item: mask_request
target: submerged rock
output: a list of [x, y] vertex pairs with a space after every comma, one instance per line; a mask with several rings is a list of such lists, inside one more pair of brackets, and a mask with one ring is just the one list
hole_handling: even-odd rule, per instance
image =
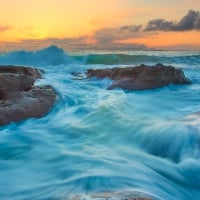
[[190, 84], [191, 82], [190, 80], [186, 78], [182, 70], [181, 69], [177, 69], [171, 66], [165, 66], [161, 64], [157, 64], [153, 66], [143, 65], [132, 67], [123, 68], [101, 69], [91, 69], [87, 70], [87, 78], [91, 78], [94, 77], [102, 79], [107, 77], [113, 80], [113, 82], [107, 89], [121, 88], [127, 90], [140, 90], [153, 89], [165, 86], [171, 84]]
[[50, 86], [41, 86], [43, 87], [34, 86], [35, 79], [41, 78], [41, 71], [29, 67], [15, 66], [0, 66], [0, 125], [6, 124], [12, 121], [16, 122], [22, 120], [32, 117], [40, 117], [47, 113], [54, 103], [56, 96], [54, 89]]

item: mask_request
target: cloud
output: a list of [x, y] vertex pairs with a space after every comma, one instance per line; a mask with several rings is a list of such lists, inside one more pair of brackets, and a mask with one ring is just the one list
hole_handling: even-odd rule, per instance
[[12, 28], [11, 26], [7, 25], [0, 25], [0, 32], [3, 32], [8, 30]]
[[174, 22], [165, 21], [164, 19], [155, 19], [150, 21], [149, 21], [145, 29], [143, 30], [146, 31], [169, 31], [173, 29], [174, 29]]
[[94, 49], [99, 50], [120, 50], [135, 49], [140, 50], [145, 49], [146, 51], [147, 47], [145, 45], [141, 44], [125, 44], [118, 42], [115, 41], [118, 39], [126, 39], [126, 37], [117, 35], [116, 37], [115, 32], [116, 31], [120, 29], [121, 28], [118, 29], [109, 29], [109, 34], [105, 35], [104, 37], [104, 33], [108, 32], [108, 29], [101, 30], [96, 33], [92, 36], [85, 36], [74, 38], [65, 38], [61, 39], [55, 38], [49, 38], [41, 40], [40, 39], [36, 40], [22, 40], [24, 41], [20, 43], [24, 45], [24, 46], [35, 47], [37, 46], [37, 43], [41, 47], [45, 47], [51, 45], [56, 45], [67, 50], [90, 50]]
[[200, 13], [199, 11], [195, 11], [191, 10], [187, 13], [187, 15], [182, 18], [178, 23], [176, 29], [177, 27], [177, 30], [183, 31], [188, 30], [192, 30], [197, 29], [195, 30], [200, 30]]
[[[60, 47], [70, 51], [83, 50], [90, 50], [94, 49], [99, 50], [123, 50], [134, 49], [141, 50], [148, 49], [142, 42], [147, 41], [153, 37], [157, 37], [159, 35], [154, 31], [167, 32], [177, 32], [195, 30], [200, 30], [200, 11], [189, 10], [187, 14], [178, 21], [170, 21], [163, 19], [154, 19], [149, 21], [146, 26], [140, 25], [125, 25], [113, 27], [104, 28], [96, 30], [92, 35], [84, 35], [79, 37], [71, 38], [66, 37], [61, 39], [57, 38], [47, 38], [43, 39], [35, 37], [31, 37], [32, 39], [23, 40], [19, 42], [13, 43], [0, 43], [3, 48], [7, 50], [14, 49], [24, 49], [35, 50], [46, 47], [50, 45], [56, 45]], [[27, 35], [35, 30], [33, 26], [22, 27], [20, 31], [27, 31]], [[13, 27], [8, 26], [0, 26], [0, 31], [5, 31]]]
[[55, 45], [60, 47], [66, 50], [72, 51], [77, 50], [84, 50], [91, 49], [93, 46], [90, 40], [93, 39], [88, 36], [80, 36], [82, 37], [68, 38], [54, 38], [36, 39], [26, 39], [16, 42], [0, 42], [1, 50], [3, 51], [18, 50], [23, 49], [32, 50], [36, 50], [47, 47], [48, 46]]
[[37, 39], [28, 39], [22, 40], [24, 43], [31, 42], [29, 43], [34, 42], [49, 43], [56, 44], [74, 44], [85, 43], [88, 38], [88, 36], [80, 36], [82, 37], [70, 38], [63, 38], [61, 39], [57, 38], [53, 38]]
[[128, 26], [122, 26], [120, 29], [120, 30], [132, 33], [135, 32], [133, 33], [138, 32], [141, 30], [142, 26], [143, 25], [132, 25]]
[[119, 36], [121, 37], [112, 37], [112, 35], [111, 34], [108, 38], [107, 36], [107, 41], [106, 43], [106, 39], [100, 38], [94, 40], [94, 38], [93, 37], [85, 36], [77, 38], [66, 38], [60, 39], [56, 38], [38, 39], [23, 40], [19, 42], [8, 42], [0, 43], [1, 49], [6, 52], [6, 51], [15, 50], [25, 49], [30, 50], [37, 50], [51, 45], [55, 45], [66, 50], [67, 51], [74, 51], [95, 50], [146, 50], [148, 49], [145, 45], [141, 44], [125, 44], [119, 41], [118, 42], [114, 39], [119, 38], [126, 38]]
[[109, 46], [118, 43], [119, 45], [119, 41], [123, 41], [131, 39], [140, 38], [147, 38], [153, 34], [153, 31], [174, 31], [178, 32], [179, 31], [200, 30], [200, 12], [198, 11], [189, 10], [187, 14], [178, 21], [176, 22], [172, 21], [168, 21], [164, 19], [156, 19], [150, 20], [144, 28], [141, 24], [139, 25], [131, 25], [118, 27], [110, 28], [103, 28], [98, 30], [93, 34], [93, 38], [96, 42], [96, 45]]
[[125, 26], [113, 28], [106, 28], [98, 30], [93, 34], [93, 38], [96, 42], [98, 44], [109, 44], [115, 42], [113, 41], [122, 40], [133, 38], [136, 38], [143, 33], [139, 31], [142, 29], [142, 25], [131, 25], [129, 26]]
[[61, 38], [63, 39], [58, 38], [54, 38], [36, 39], [30, 39], [22, 40], [20, 43], [21, 46], [23, 46], [23, 48], [34, 50], [34, 49], [45, 48], [46, 46], [55, 45], [65, 49], [73, 50], [77, 49], [76, 50], [87, 48], [89, 42], [89, 36], [80, 36], [82, 37], [70, 38]]
[[196, 30], [200, 30], [200, 12], [198, 11], [190, 10], [184, 17], [177, 22], [171, 21], [167, 21], [164, 19], [158, 19], [150, 20], [144, 30], [145, 31], [185, 31]]

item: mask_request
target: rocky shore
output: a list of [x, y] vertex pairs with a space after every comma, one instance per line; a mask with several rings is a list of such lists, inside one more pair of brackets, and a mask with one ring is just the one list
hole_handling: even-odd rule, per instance
[[55, 101], [56, 95], [54, 89], [50, 86], [34, 86], [34, 82], [38, 79], [42, 78], [42, 71], [32, 68], [28, 67], [16, 66], [0, 66], [0, 125], [7, 124], [11, 122], [15, 122], [29, 118], [36, 118], [41, 117], [47, 113], [53, 105]]
[[166, 66], [161, 64], [157, 64], [153, 66], [146, 65], [142, 64], [143, 65], [132, 67], [121, 68], [101, 69], [88, 69], [86, 73], [88, 78], [96, 77], [97, 78], [102, 79], [107, 77], [113, 80], [113, 82], [107, 89], [121, 88], [127, 90], [140, 90], [153, 89], [169, 85], [170, 84], [190, 84], [191, 82], [190, 80], [186, 78], [182, 70], [181, 69], [177, 69], [171, 66]]
[[[0, 66], [0, 125], [7, 124], [11, 122], [15, 122], [29, 118], [36, 118], [41, 117], [47, 113], [53, 105], [55, 101], [56, 95], [55, 91], [50, 85], [46, 86], [34, 86], [35, 80], [42, 78], [42, 71], [33, 68], [20, 66]], [[112, 84], [108, 86], [109, 90], [116, 88], [121, 88], [127, 90], [141, 90], [152, 89], [162, 87], [171, 84], [191, 84], [190, 80], [186, 78], [182, 70], [181, 69], [177, 69], [171, 66], [165, 66], [161, 64], [157, 64], [153, 66], [143, 65], [138, 66], [122, 68], [102, 69], [88, 69], [86, 73], [88, 79], [94, 77], [101, 79], [108, 77], [113, 80]]]

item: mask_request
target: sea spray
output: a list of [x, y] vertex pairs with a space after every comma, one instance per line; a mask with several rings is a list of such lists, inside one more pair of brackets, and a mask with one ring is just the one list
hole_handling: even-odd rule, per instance
[[[39, 119], [30, 119], [17, 123], [13, 123], [0, 128], [0, 199], [68, 199], [74, 196], [78, 196], [82, 198], [105, 192], [113, 193], [127, 191], [140, 191], [151, 195], [160, 200], [170, 200], [179, 199], [183, 200], [200, 198], [199, 135], [199, 123], [188, 123], [187, 116], [200, 110], [199, 100], [200, 92], [199, 54], [194, 55], [189, 52], [132, 52], [136, 55], [141, 54], [150, 58], [149, 62], [156, 64], [151, 58], [158, 57], [162, 63], [169, 63], [183, 69], [187, 77], [191, 79], [193, 84], [180, 86], [172, 85], [158, 89], [134, 92], [126, 92], [120, 89], [109, 91], [105, 89], [111, 80], [107, 79], [75, 80], [72, 72], [84, 72], [89, 68], [100, 68], [116, 67], [120, 63], [108, 65], [87, 63], [85, 58], [89, 55], [81, 55], [85, 62], [76, 62], [76, 56], [59, 51], [63, 56], [67, 55], [68, 60], [58, 59], [59, 63], [44, 58], [44, 62], [35, 58], [34, 65], [39, 68], [45, 70], [44, 78], [36, 84], [51, 84], [56, 90], [58, 94], [56, 104], [49, 114]], [[4, 57], [0, 57], [0, 64], [7, 62], [11, 64], [21, 64], [25, 61], [19, 57], [17, 61]], [[25, 64], [30, 65], [31, 59], [27, 59]], [[136, 61], [131, 61], [130, 66], [134, 65]], [[122, 66], [126, 65], [124, 61], [120, 61]], [[141, 65], [144, 60], [137, 60]], [[46, 51], [45, 55], [53, 57]], [[13, 53], [6, 53], [7, 56]]]
[[37, 66], [53, 66], [73, 64], [96, 65], [96, 64], [109, 65], [121, 65], [142, 64], [140, 63], [147, 64], [152, 64], [159, 63], [175, 65], [181, 66], [184, 65], [195, 65], [196, 68], [200, 62], [200, 52], [196, 51], [192, 52], [178, 51], [180, 52], [152, 51], [133, 51], [115, 52], [117, 53], [109, 52], [83, 53], [76, 54], [68, 53], [62, 49], [56, 46], [50, 46], [41, 50], [33, 51], [27, 51], [23, 50], [10, 52], [6, 53], [0, 55], [0, 64], [28, 65]]

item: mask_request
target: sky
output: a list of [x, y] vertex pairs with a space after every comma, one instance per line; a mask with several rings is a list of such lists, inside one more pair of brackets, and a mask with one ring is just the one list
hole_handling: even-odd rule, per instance
[[51, 45], [56, 45], [69, 50], [90, 50], [94, 49], [105, 50], [146, 49], [192, 50], [200, 50], [200, 0], [106, 0], [5, 0], [0, 0], [1, 7], [0, 18], [0, 51], [7, 51], [19, 49], [39, 49]]

